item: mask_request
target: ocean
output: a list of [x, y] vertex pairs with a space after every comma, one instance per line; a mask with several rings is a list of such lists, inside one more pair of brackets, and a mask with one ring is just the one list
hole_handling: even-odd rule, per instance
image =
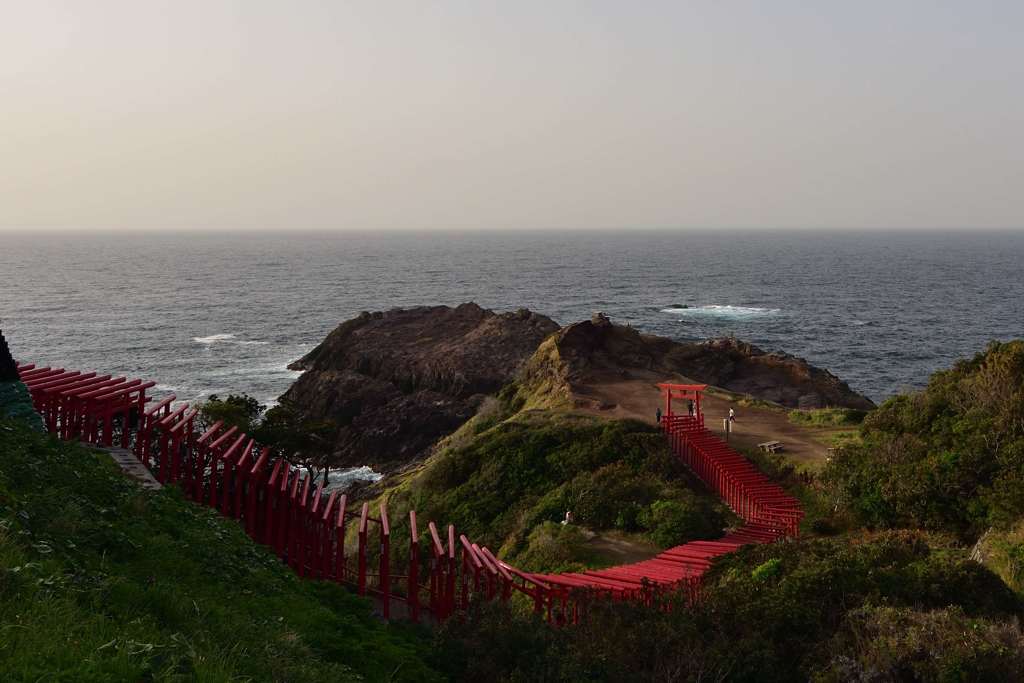
[[297, 376], [285, 367], [323, 339], [338, 324], [364, 310], [472, 301], [498, 311], [529, 307], [564, 324], [588, 318], [597, 310], [646, 332], [687, 341], [731, 334], [767, 349], [789, 352], [831, 371], [876, 401], [925, 383], [930, 373], [983, 349], [990, 340], [1024, 337], [1024, 233], [574, 232], [383, 233], [59, 234], [0, 233], [0, 325], [19, 361], [139, 376], [159, 382], [158, 390], [189, 400], [242, 391], [272, 404]]

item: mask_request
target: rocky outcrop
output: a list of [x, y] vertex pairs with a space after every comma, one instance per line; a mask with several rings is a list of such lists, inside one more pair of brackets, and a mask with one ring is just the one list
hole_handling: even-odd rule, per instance
[[338, 326], [319, 346], [289, 367], [305, 372], [282, 398], [313, 419], [330, 420], [336, 425], [332, 463], [341, 466], [371, 465], [376, 469], [391, 469], [422, 457], [437, 440], [454, 431], [474, 414], [485, 396], [498, 392], [534, 352], [543, 339], [560, 329], [553, 320], [526, 310], [497, 314], [470, 302], [454, 308], [446, 306], [422, 307], [363, 314]]
[[496, 394], [506, 383], [518, 378], [528, 408], [571, 407], [586, 395], [585, 387], [638, 378], [686, 378], [795, 408], [834, 407], [873, 408], [873, 404], [830, 373], [791, 355], [766, 352], [736, 339], [720, 339], [699, 343], [681, 343], [614, 324], [604, 314], [560, 329], [551, 319], [527, 310], [498, 314], [471, 303], [455, 307], [437, 306], [364, 313], [340, 325], [318, 346], [290, 368], [306, 371], [282, 398], [308, 417], [335, 423], [331, 463], [336, 466], [370, 466], [388, 471], [421, 459], [438, 440], [453, 432], [473, 416], [486, 396]]
[[766, 352], [748, 343], [728, 338], [696, 343], [676, 342], [666, 338], [642, 334], [629, 327], [614, 325], [604, 316], [595, 316], [592, 320], [569, 325], [548, 341], [526, 365], [522, 379], [530, 392], [567, 397], [578, 392], [581, 387], [630, 379], [638, 373], [656, 374], [664, 378], [677, 377], [708, 384], [794, 408], [843, 407], [869, 409], [875, 406], [869, 399], [855, 392], [844, 382], [827, 371], [813, 366], [803, 359], [786, 354]]
[[19, 419], [27, 422], [36, 430], [43, 431], [43, 424], [41, 418], [34, 408], [29, 392], [20, 380], [16, 364], [11, 354], [5, 338], [0, 330], [0, 418], [7, 419]]
[[2, 331], [0, 331], [0, 382], [11, 381], [18, 380], [19, 376], [17, 370], [16, 364], [12, 356], [5, 338], [4, 337]]

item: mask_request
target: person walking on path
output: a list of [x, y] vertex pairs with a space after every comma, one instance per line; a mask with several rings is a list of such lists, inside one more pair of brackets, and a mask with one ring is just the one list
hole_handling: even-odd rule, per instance
[[693, 400], [689, 400], [688, 404], [688, 408], [689, 416], [692, 417], [694, 416], [694, 404]]
[[735, 411], [732, 407], [729, 410], [729, 418], [728, 418], [730, 422], [735, 422]]
[[659, 425], [661, 423], [662, 413], [661, 409], [659, 406], [656, 410], [656, 421]]

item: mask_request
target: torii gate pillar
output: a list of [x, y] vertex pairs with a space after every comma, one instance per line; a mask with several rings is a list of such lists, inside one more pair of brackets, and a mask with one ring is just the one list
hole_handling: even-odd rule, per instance
[[662, 383], [657, 385], [662, 392], [665, 403], [664, 415], [670, 418], [673, 414], [672, 403], [674, 399], [693, 400], [695, 411], [694, 416], [701, 427], [704, 423], [702, 404], [702, 395], [709, 385], [703, 384], [684, 384]]

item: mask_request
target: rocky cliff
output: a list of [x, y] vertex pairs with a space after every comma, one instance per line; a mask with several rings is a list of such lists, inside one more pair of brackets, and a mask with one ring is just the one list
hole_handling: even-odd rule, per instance
[[569, 325], [545, 342], [525, 367], [521, 377], [523, 385], [542, 402], [577, 400], [587, 393], [585, 387], [653, 376], [663, 379], [678, 378], [708, 384], [794, 408], [843, 407], [869, 409], [875, 405], [828, 371], [814, 367], [803, 359], [783, 353], [770, 353], [736, 339], [715, 339], [700, 343], [683, 343], [660, 337], [642, 334], [632, 328], [612, 324], [610, 320], [598, 314], [591, 320]]
[[454, 431], [473, 415], [485, 397], [496, 392], [511, 379], [547, 336], [560, 329], [553, 320], [526, 310], [497, 314], [470, 302], [454, 308], [444, 306], [422, 307], [363, 314], [338, 326], [320, 345], [290, 367], [305, 372], [282, 398], [313, 418], [332, 420], [337, 426], [332, 462], [337, 465], [367, 465], [386, 470], [419, 458], [440, 438]]
[[634, 379], [687, 378], [789, 406], [806, 408], [827, 406], [869, 408], [874, 405], [831, 374], [790, 355], [766, 352], [738, 340], [722, 339], [699, 343], [681, 343], [614, 324], [602, 316], [560, 329], [550, 318], [525, 310], [498, 314], [471, 303], [456, 307], [438, 306], [365, 313], [340, 325], [318, 347], [289, 367], [305, 372], [282, 398], [313, 419], [331, 421], [336, 425], [331, 462], [337, 466], [367, 465], [389, 471], [422, 458], [439, 439], [453, 432], [475, 414], [484, 399], [517, 377], [535, 407], [571, 406], [587, 399], [586, 387]]

